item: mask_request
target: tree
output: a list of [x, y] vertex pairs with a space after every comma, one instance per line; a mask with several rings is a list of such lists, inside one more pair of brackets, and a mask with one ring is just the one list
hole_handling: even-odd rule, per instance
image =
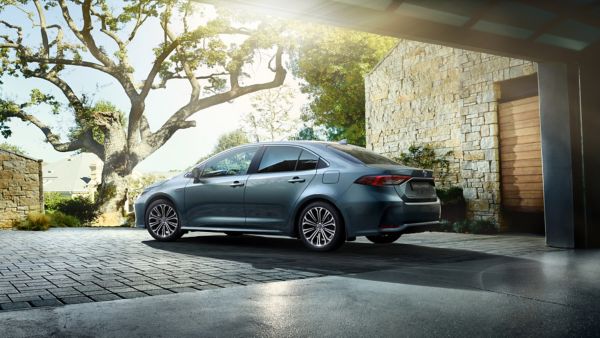
[[[241, 17], [219, 10], [217, 16], [203, 15], [196, 2], [183, 0], [127, 1], [117, 4], [104, 0], [52, 0], [0, 0], [0, 11], [13, 5], [26, 12], [32, 27], [19, 26], [10, 18], [0, 17], [0, 75], [35, 78], [51, 83], [63, 93], [65, 99], [59, 99], [35, 89], [26, 102], [17, 102], [4, 98], [0, 99], [0, 132], [6, 137], [10, 135], [10, 130], [5, 122], [14, 118], [33, 124], [43, 132], [47, 141], [58, 151], [65, 152], [78, 150], [95, 153], [105, 162], [98, 196], [102, 213], [122, 214], [127, 192], [126, 178], [137, 164], [165, 144], [177, 131], [195, 126], [196, 122], [188, 119], [199, 111], [253, 92], [280, 86], [287, 75], [281, 59], [287, 42], [281, 23], [252, 17]], [[63, 77], [65, 69], [89, 68], [109, 76], [120, 86], [129, 99], [128, 111], [123, 113], [107, 101], [90, 102], [89, 96], [79, 95]], [[152, 90], [166, 87], [167, 82], [178, 80], [188, 82], [190, 90], [189, 101], [175, 110], [158, 130], [152, 131], [145, 115], [147, 97]], [[161, 41], [154, 49], [154, 59], [148, 72], [141, 79], [130, 62], [131, 43], [143, 25], [155, 25], [161, 29]], [[49, 105], [55, 114], [73, 114], [76, 124], [66, 141], [33, 113], [42, 105]], [[273, 74], [270, 81], [248, 84], [246, 70], [259, 53], [271, 56], [267, 66]], [[40, 46], [36, 45], [30, 34], [39, 36]], [[50, 19], [59, 16], [48, 13], [61, 15], [61, 19], [54, 22]]]
[[234, 147], [245, 144], [250, 143], [246, 133], [242, 129], [239, 129], [226, 133], [220, 136], [217, 143], [213, 149], [213, 151], [205, 156], [204, 156], [197, 161], [197, 164], [221, 152]]
[[297, 31], [300, 41], [291, 58], [293, 74], [305, 81], [301, 86], [302, 91], [309, 94], [310, 103], [302, 118], [306, 120], [314, 120], [315, 125], [324, 125], [328, 130], [328, 139], [333, 140], [347, 139], [349, 143], [365, 146], [365, 106], [364, 77], [383, 57], [397, 42], [396, 39], [366, 33], [350, 31], [344, 29], [331, 27], [311, 25], [298, 27]]
[[3, 142], [4, 143], [0, 143], [0, 149], [8, 151], [21, 155], [27, 155], [25, 151], [21, 148], [20, 147], [9, 143]]
[[289, 87], [284, 86], [267, 90], [258, 93], [253, 96], [251, 100], [251, 105], [254, 111], [246, 116], [244, 122], [247, 129], [251, 130], [251, 136], [256, 142], [281, 140], [289, 137], [293, 129], [293, 122], [290, 116], [290, 112], [293, 108], [293, 92]]

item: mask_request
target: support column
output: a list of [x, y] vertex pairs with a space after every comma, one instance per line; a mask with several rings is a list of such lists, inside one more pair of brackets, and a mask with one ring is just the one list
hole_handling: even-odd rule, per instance
[[600, 245], [598, 226], [600, 211], [600, 138], [600, 92], [597, 85], [597, 80], [600, 73], [597, 66], [590, 64], [569, 65], [557, 63], [539, 63], [538, 68], [538, 81], [540, 100], [540, 111], [544, 192], [544, 202], [546, 241], [549, 246], [567, 248], [596, 247]]
[[591, 54], [587, 61], [582, 62], [579, 69], [580, 98], [581, 140], [582, 149], [583, 203], [583, 217], [584, 228], [576, 232], [576, 247], [600, 248], [600, 66], [597, 60], [597, 54]]

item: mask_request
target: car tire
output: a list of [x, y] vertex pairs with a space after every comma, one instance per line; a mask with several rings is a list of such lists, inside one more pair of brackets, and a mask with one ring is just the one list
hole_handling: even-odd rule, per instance
[[311, 203], [301, 210], [297, 221], [298, 223], [298, 236], [306, 247], [314, 251], [331, 251], [340, 247], [345, 242], [345, 231], [342, 217], [334, 206], [325, 202], [318, 201]]
[[180, 238], [184, 232], [181, 228], [181, 220], [178, 212], [173, 203], [165, 199], [159, 199], [152, 202], [147, 208], [145, 216], [145, 221], [146, 227], [151, 236], [158, 241], [163, 241], [165, 242], [174, 241]]
[[387, 233], [389, 234], [385, 234], [374, 236], [366, 236], [368, 240], [374, 243], [379, 244], [387, 244], [395, 242], [397, 239], [401, 237], [401, 234], [397, 233]]

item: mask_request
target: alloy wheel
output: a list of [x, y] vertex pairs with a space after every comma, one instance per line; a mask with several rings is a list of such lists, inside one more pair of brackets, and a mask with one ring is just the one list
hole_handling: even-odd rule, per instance
[[309, 243], [316, 247], [323, 247], [331, 243], [336, 233], [336, 224], [334, 216], [330, 211], [323, 207], [316, 206], [306, 211], [302, 219], [301, 228], [303, 235]]
[[179, 222], [178, 218], [177, 213], [173, 207], [167, 204], [158, 204], [151, 209], [148, 218], [148, 225], [153, 234], [161, 238], [166, 238], [170, 236], [177, 231]]

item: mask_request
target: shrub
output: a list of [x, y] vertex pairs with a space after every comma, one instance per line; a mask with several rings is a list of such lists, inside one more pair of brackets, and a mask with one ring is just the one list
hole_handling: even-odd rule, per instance
[[98, 215], [98, 206], [88, 198], [79, 196], [71, 199], [66, 199], [56, 204], [55, 210], [67, 215], [75, 216], [81, 223], [89, 223], [93, 221]]
[[69, 197], [57, 192], [44, 192], [44, 202], [45, 210], [48, 211], [53, 211], [57, 210], [57, 206], [65, 201], [70, 199], [70, 197]]
[[73, 216], [65, 214], [59, 211], [56, 211], [49, 214], [51, 219], [51, 227], [80, 227], [82, 226], [81, 221], [77, 218]]
[[48, 215], [41, 213], [35, 212], [31, 212], [33, 213], [29, 213], [25, 219], [16, 223], [15, 228], [19, 230], [42, 231], [50, 229], [51, 223], [51, 219]]
[[439, 157], [431, 145], [425, 145], [421, 146], [411, 145], [407, 152], [401, 153], [399, 157], [395, 159], [399, 162], [408, 166], [411, 166], [419, 168], [434, 170], [437, 177], [437, 181], [439, 181], [441, 185], [445, 185], [449, 174], [449, 170], [450, 162], [447, 158], [453, 155], [453, 151], [449, 151]]

